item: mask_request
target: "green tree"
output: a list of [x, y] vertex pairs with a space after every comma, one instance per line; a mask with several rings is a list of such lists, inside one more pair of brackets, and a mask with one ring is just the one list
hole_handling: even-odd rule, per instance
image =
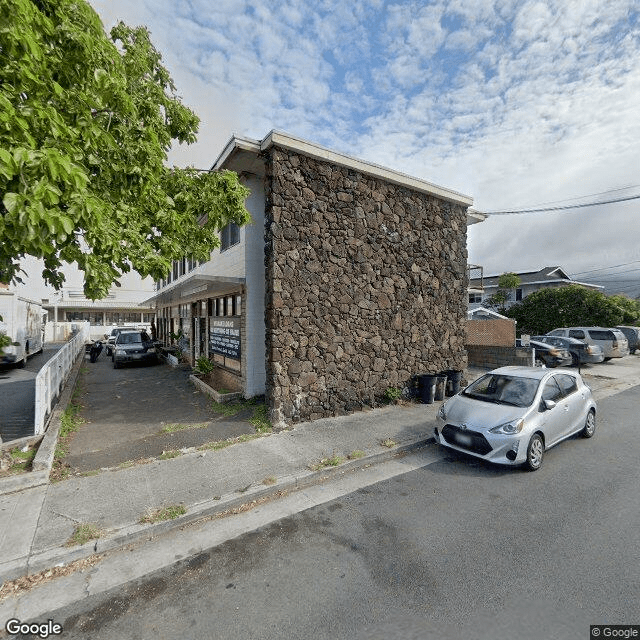
[[205, 261], [219, 241], [219, 229], [231, 222], [243, 225], [251, 219], [243, 204], [248, 193], [232, 172], [216, 173], [166, 167], [167, 153], [173, 142], [194, 143], [199, 123], [197, 116], [180, 102], [173, 83], [145, 28], [130, 28], [121, 23], [113, 28], [109, 39], [100, 20], [86, 0], [0, 0], [0, 282], [20, 281], [20, 261], [26, 254], [44, 259], [43, 279], [59, 289], [63, 282], [62, 263], [76, 263], [85, 276], [84, 293], [91, 299], [102, 298], [120, 275], [133, 269], [156, 280], [167, 276], [172, 261], [185, 256]]
[[632, 323], [634, 316], [604, 294], [580, 285], [571, 285], [562, 287], [542, 289], [531, 294], [505, 312], [507, 316], [517, 320], [518, 333], [543, 334], [555, 328], [571, 326], [603, 326], [607, 327]]
[[487, 306], [497, 309], [504, 313], [506, 302], [513, 299], [513, 292], [521, 283], [520, 277], [516, 274], [512, 272], [507, 272], [499, 276], [498, 283], [498, 288], [496, 292], [487, 299]]

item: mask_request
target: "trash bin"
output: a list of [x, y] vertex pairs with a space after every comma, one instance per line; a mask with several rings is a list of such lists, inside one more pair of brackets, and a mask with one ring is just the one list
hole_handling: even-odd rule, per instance
[[433, 403], [436, 390], [436, 386], [437, 376], [432, 374], [423, 374], [418, 377], [419, 392], [422, 404], [431, 404]]
[[449, 370], [445, 372], [447, 377], [446, 392], [446, 396], [449, 397], [454, 395], [459, 392], [462, 375], [462, 371]]
[[435, 392], [434, 399], [439, 401], [444, 400], [445, 394], [445, 388], [447, 381], [447, 377], [446, 373], [439, 373], [436, 377], [436, 387]]

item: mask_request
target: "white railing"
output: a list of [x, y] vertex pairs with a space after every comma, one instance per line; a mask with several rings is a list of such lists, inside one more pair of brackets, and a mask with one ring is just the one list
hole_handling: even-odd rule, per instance
[[85, 343], [89, 338], [89, 323], [78, 323], [79, 330], [45, 365], [36, 376], [35, 393], [35, 412], [34, 435], [43, 433], [46, 420], [64, 387], [64, 383], [80, 352], [84, 353]]

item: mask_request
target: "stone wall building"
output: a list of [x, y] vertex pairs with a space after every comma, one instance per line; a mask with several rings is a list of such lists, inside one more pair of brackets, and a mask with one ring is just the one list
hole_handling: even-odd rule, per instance
[[[254, 222], [239, 230], [237, 244], [213, 252], [211, 262], [196, 266], [175, 283], [159, 283], [155, 300], [160, 318], [177, 320], [182, 314], [192, 331], [190, 347], [192, 359], [204, 354], [218, 363], [223, 373], [236, 376], [238, 388], [248, 396], [265, 393], [273, 422], [279, 425], [349, 412], [374, 403], [391, 387], [405, 388], [415, 374], [465, 368], [465, 325], [467, 310], [466, 225], [482, 220], [467, 211], [473, 200], [454, 191], [273, 131], [262, 141], [232, 138], [213, 168], [234, 170], [253, 193], [246, 204]], [[220, 300], [231, 299], [231, 308], [223, 301], [222, 314], [234, 320], [232, 358], [220, 353], [219, 326]]]

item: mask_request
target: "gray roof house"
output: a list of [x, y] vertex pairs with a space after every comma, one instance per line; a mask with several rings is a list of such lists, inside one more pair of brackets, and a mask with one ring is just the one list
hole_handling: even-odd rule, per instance
[[[514, 299], [506, 302], [505, 307], [509, 307], [534, 292], [543, 288], [567, 286], [577, 284], [596, 290], [603, 290], [601, 286], [574, 280], [559, 266], [548, 266], [536, 271], [516, 272], [522, 282], [515, 292]], [[476, 285], [482, 286], [482, 294], [470, 294], [469, 298], [470, 308], [486, 302], [498, 290], [498, 282], [500, 275], [483, 277], [481, 283], [471, 279], [469, 283], [470, 290]]]

